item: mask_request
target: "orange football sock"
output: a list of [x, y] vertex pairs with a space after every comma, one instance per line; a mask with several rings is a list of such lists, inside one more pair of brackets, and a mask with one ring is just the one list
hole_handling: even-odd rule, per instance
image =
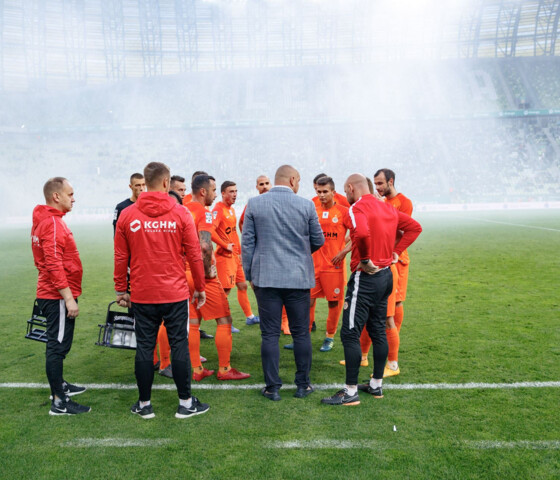
[[398, 306], [396, 306], [395, 310], [394, 321], [399, 333], [401, 328], [403, 320], [404, 314], [404, 305], [402, 304]]
[[369, 351], [370, 348], [372, 344], [371, 340], [367, 331], [366, 328], [364, 328], [361, 335], [360, 340], [362, 355], [363, 358], [367, 358]]
[[310, 332], [312, 327], [314, 320], [315, 322], [315, 308], [316, 304], [312, 304], [314, 305], [310, 306], [310, 321], [309, 326]]
[[164, 369], [170, 365], [170, 347], [168, 339], [167, 332], [166, 328], [162, 322], [159, 329], [157, 340], [159, 346], [160, 356], [160, 370]]
[[191, 363], [193, 369], [197, 369], [202, 366], [200, 358], [200, 324], [189, 324], [189, 351]]
[[398, 356], [400, 339], [398, 329], [396, 328], [386, 328], [386, 332], [388, 344], [388, 360], [398, 362]]
[[285, 308], [283, 308], [282, 313], [282, 320], [281, 329], [285, 334], [290, 335], [289, 324], [286, 311], [285, 312]]
[[232, 343], [231, 324], [225, 324], [221, 325], [217, 325], [215, 337], [215, 342], [218, 354], [219, 367], [227, 369], [230, 365], [230, 359], [232, 348]]
[[237, 297], [239, 304], [241, 307], [246, 317], [249, 317], [253, 315], [252, 310], [248, 296], [247, 291], [248, 290], [241, 290], [237, 289]]
[[326, 327], [327, 337], [332, 339], [336, 333], [341, 311], [343, 307], [343, 303], [339, 301], [336, 307], [328, 309], [328, 314]]

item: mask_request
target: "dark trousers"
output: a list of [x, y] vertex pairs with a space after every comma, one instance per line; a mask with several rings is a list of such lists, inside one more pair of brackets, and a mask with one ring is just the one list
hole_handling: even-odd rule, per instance
[[307, 387], [310, 383], [309, 375], [312, 361], [312, 352], [309, 325], [310, 289], [264, 288], [255, 286], [254, 290], [258, 305], [260, 319], [261, 339], [261, 356], [265, 383], [268, 391], [277, 391], [282, 385], [282, 381], [279, 375], [279, 359], [280, 355], [279, 342], [281, 327], [282, 307], [285, 307], [294, 346], [294, 355], [296, 366], [295, 382], [298, 387]]
[[373, 378], [382, 379], [388, 352], [388, 347], [386, 335], [386, 322], [387, 300], [392, 290], [393, 280], [391, 270], [387, 268], [373, 275], [368, 275], [361, 271], [354, 272], [348, 281], [344, 307], [341, 334], [341, 340], [344, 347], [346, 366], [346, 385], [357, 385], [361, 358], [360, 338], [363, 328], [366, 328], [372, 341], [374, 362], [373, 369]]
[[153, 359], [153, 352], [156, 345], [159, 327], [163, 319], [166, 328], [171, 350], [171, 361], [173, 378], [176, 385], [179, 398], [185, 400], [191, 397], [191, 372], [188, 342], [188, 299], [180, 302], [159, 304], [149, 304], [131, 303], [135, 319], [135, 328], [137, 344], [135, 362], [135, 372], [139, 393], [139, 401], [150, 401], [154, 374]]
[[72, 345], [75, 323], [75, 319], [68, 317], [64, 299], [57, 300], [47, 299], [37, 299], [37, 302], [47, 320], [46, 372], [51, 390], [51, 394], [61, 399], [65, 398], [63, 386], [63, 362], [70, 350]]

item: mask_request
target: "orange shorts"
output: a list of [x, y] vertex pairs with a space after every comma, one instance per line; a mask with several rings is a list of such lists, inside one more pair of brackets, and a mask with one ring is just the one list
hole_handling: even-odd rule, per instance
[[315, 287], [311, 289], [311, 298], [325, 298], [329, 301], [337, 301], [344, 298], [344, 287], [345, 289], [344, 273], [342, 269], [336, 270], [320, 271], [315, 273]]
[[409, 264], [404, 265], [400, 262], [397, 262], [398, 278], [398, 284], [397, 289], [396, 302], [400, 302], [405, 301], [406, 297], [409, 271]]
[[[196, 311], [192, 303], [189, 308], [189, 319], [198, 319], [197, 311], [201, 314], [204, 320], [212, 320], [229, 316], [230, 314], [229, 302], [221, 284], [218, 278], [216, 277], [212, 279], [206, 279], [206, 286], [205, 290], [206, 294], [206, 301], [202, 308]], [[191, 272], [187, 270], [187, 280], [191, 294], [195, 290]]]
[[397, 301], [398, 281], [398, 269], [396, 264], [391, 264], [390, 268], [393, 276], [393, 288], [391, 293], [387, 301], [387, 312], [386, 316], [391, 317], [395, 315], [395, 306]]
[[245, 277], [241, 262], [241, 257], [237, 255], [233, 255], [232, 257], [227, 257], [220, 255], [216, 255], [216, 266], [219, 279], [224, 289], [231, 289], [236, 286], [237, 283], [245, 282]]

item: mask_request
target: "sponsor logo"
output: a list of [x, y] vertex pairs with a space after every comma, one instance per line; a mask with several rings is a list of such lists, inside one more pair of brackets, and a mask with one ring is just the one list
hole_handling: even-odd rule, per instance
[[329, 213], [328, 211], [324, 211], [322, 214], [322, 218], [325, 219], [329, 218]]
[[136, 219], [130, 223], [130, 229], [132, 232], [136, 232], [137, 231], [141, 228], [141, 224], [140, 220]]
[[339, 219], [338, 221], [338, 217], [335, 216], [332, 220], [333, 223], [338, 223]]
[[132, 232], [136, 232], [142, 228], [146, 231], [157, 231], [174, 232], [177, 228], [176, 221], [156, 220], [144, 221], [143, 224], [140, 220], [136, 219], [130, 223], [130, 229]]
[[213, 213], [212, 211], [214, 219], [218, 218], [217, 217], [218, 211], [214, 211]]
[[207, 224], [212, 224], [212, 213], [210, 212], [206, 212], [205, 215], [205, 220]]

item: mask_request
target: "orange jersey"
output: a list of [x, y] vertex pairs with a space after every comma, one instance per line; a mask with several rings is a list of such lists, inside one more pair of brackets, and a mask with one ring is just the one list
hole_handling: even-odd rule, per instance
[[319, 222], [325, 238], [325, 242], [323, 246], [313, 254], [314, 265], [316, 272], [327, 270], [341, 269], [345, 272], [346, 266], [346, 262], [335, 267], [332, 263], [332, 258], [344, 248], [347, 229], [343, 221], [349, 209], [339, 204], [335, 204], [329, 209], [325, 209], [320, 205], [316, 207]]
[[183, 198], [182, 203], [185, 207], [189, 202], [193, 201], [192, 200], [192, 193], [188, 193], [190, 194], [186, 194]]
[[[385, 201], [390, 204], [398, 210], [412, 217], [413, 207], [411, 200], [409, 199], [401, 193], [398, 193], [395, 197], [391, 198], [385, 198]], [[399, 261], [406, 265], [410, 263], [409, 255], [406, 249], [399, 257]]]
[[[334, 198], [335, 204], [337, 204], [345, 207], [349, 209], [350, 205], [345, 195], [343, 195], [336, 192], [334, 194]], [[316, 207], [320, 207], [321, 204], [319, 199], [317, 195], [311, 199]]]
[[[212, 218], [212, 213], [199, 203], [191, 201], [186, 204], [185, 206], [192, 216], [197, 230], [197, 232], [206, 231], [212, 235], [214, 231], [213, 219]], [[189, 271], [189, 266], [187, 262], [187, 271]], [[212, 262], [214, 264], [214, 257]]]
[[206, 231], [212, 233], [214, 230], [214, 225], [213, 220], [212, 213], [199, 203], [192, 201], [185, 204], [186, 208], [190, 211], [193, 217], [197, 232]]
[[233, 254], [238, 255], [240, 255], [240, 242], [237, 230], [237, 220], [235, 212], [232, 206], [229, 207], [222, 202], [218, 202], [212, 212], [216, 235], [216, 242], [218, 246], [216, 253], [218, 255], [229, 256], [233, 255], [223, 247], [233, 243], [234, 245]]

